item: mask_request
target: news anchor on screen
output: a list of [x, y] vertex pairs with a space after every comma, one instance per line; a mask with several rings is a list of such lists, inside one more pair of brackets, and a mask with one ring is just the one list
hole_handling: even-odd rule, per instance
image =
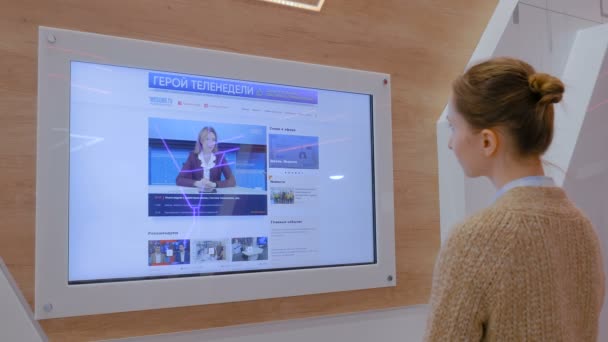
[[149, 256], [149, 265], [161, 265], [166, 263], [166, 259], [167, 259], [166, 253], [162, 252], [161, 249], [161, 245], [159, 244], [155, 244], [154, 246], [154, 250]]
[[189, 264], [190, 262], [190, 255], [188, 249], [187, 251], [183, 242], [180, 242], [178, 246], [178, 250], [174, 253], [175, 257], [174, 262], [176, 264]]
[[[196, 187], [203, 189], [209, 189], [229, 187], [234, 187], [236, 184], [235, 178], [230, 167], [226, 161], [224, 153], [217, 153], [217, 134], [214, 128], [210, 127], [204, 127], [200, 132], [195, 147], [194, 151], [190, 153], [187, 159], [177, 177], [176, 182], [178, 186]], [[224, 175], [224, 180], [220, 179], [222, 174]]]

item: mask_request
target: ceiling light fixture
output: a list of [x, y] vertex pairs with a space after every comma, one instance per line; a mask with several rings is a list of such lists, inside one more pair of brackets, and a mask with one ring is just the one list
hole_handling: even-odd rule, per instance
[[320, 12], [325, 0], [319, 0], [316, 5], [306, 3], [298, 2], [300, 1], [280, 0], [260, 0], [263, 1], [268, 2], [276, 4], [295, 8], [308, 10], [313, 11]]

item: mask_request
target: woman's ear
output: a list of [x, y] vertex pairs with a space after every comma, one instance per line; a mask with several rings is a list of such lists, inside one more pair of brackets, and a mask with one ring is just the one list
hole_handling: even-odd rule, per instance
[[493, 129], [483, 129], [480, 133], [483, 154], [487, 157], [491, 157], [497, 152], [500, 141], [499, 136], [497, 131]]

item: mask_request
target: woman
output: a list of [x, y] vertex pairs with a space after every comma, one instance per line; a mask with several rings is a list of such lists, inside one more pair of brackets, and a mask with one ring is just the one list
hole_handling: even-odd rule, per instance
[[[177, 177], [176, 184], [180, 186], [196, 187], [208, 190], [216, 188], [229, 187], [233, 187], [236, 183], [235, 178], [225, 158], [224, 153], [217, 153], [217, 132], [211, 127], [204, 127], [200, 132], [195, 147], [194, 151], [190, 153], [187, 159]], [[223, 173], [225, 180], [220, 180]]]
[[562, 189], [554, 185], [552, 179], [544, 176], [541, 157], [548, 148], [553, 137], [554, 105], [562, 99], [564, 87], [561, 81], [547, 74], [537, 73], [528, 63], [508, 58], [498, 58], [474, 66], [453, 83], [452, 112], [447, 116], [453, 133], [448, 146], [454, 152], [466, 175], [470, 177], [487, 176], [498, 190], [494, 203], [488, 208], [469, 218], [452, 231], [436, 262], [431, 297], [431, 307], [425, 339], [431, 341], [591, 341], [597, 340], [599, 314], [603, 303], [605, 282], [599, 241], [590, 221], [571, 203]]

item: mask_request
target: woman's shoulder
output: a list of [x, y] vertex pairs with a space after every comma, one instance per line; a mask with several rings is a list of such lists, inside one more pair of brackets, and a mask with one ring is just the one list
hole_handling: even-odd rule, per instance
[[509, 212], [500, 208], [493, 207], [489, 207], [481, 210], [468, 217], [462, 221], [458, 225], [457, 223], [457, 228], [463, 231], [469, 231], [482, 232], [486, 230], [492, 230], [495, 225], [501, 223], [505, 218], [505, 216], [509, 216], [511, 214]]
[[220, 154], [216, 154], [216, 165], [221, 165], [223, 168], [224, 166], [228, 167], [228, 161], [226, 157], [225, 153], [218, 153]]
[[190, 151], [187, 158], [184, 162], [183, 167], [190, 168], [195, 168], [199, 166], [200, 165], [200, 161], [197, 154], [191, 151], [191, 153]]
[[516, 224], [516, 219], [511, 212], [499, 208], [491, 207], [482, 210], [454, 226], [448, 237], [448, 244], [456, 246], [477, 246], [480, 248], [488, 247], [494, 241], [499, 241], [503, 240], [503, 236], [510, 231], [509, 226]]
[[195, 161], [198, 160], [198, 154], [193, 151], [190, 151], [188, 155], [188, 156], [187, 160], [191, 161]]
[[485, 270], [483, 274], [491, 274], [498, 266], [501, 260], [511, 253], [515, 246], [516, 242], [512, 235], [513, 229], [508, 227], [512, 218], [508, 212], [489, 210], [482, 210], [453, 227], [439, 254], [439, 262], [443, 268], [457, 268], [463, 272], [462, 265], [466, 265], [468, 270], [480, 276], [477, 270], [481, 269]]

